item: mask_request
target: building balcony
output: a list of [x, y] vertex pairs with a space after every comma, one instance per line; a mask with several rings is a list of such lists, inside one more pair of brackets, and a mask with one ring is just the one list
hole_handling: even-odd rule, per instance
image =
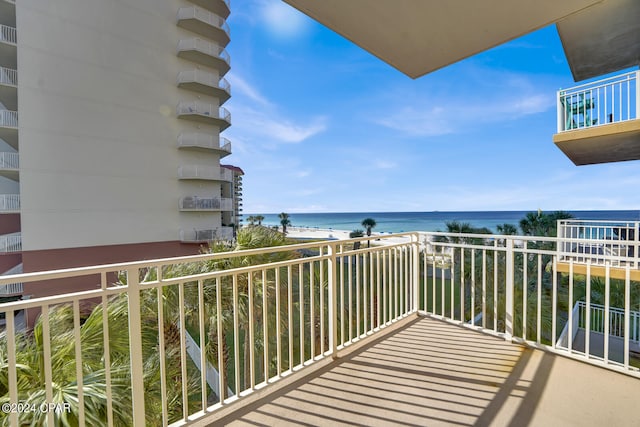
[[[306, 423], [312, 425], [346, 424], [369, 425], [563, 425], [569, 420], [576, 425], [630, 425], [637, 417], [637, 392], [640, 382], [640, 357], [634, 351], [640, 283], [626, 280], [623, 287], [610, 286], [611, 299], [589, 285], [579, 273], [558, 273], [554, 237], [467, 235], [443, 233], [405, 233], [379, 236], [370, 248], [352, 249], [367, 238], [315, 242], [286, 246], [35, 273], [0, 280], [0, 286], [18, 281], [25, 283], [85, 276], [98, 285], [90, 292], [59, 295], [0, 304], [6, 323], [0, 339], [7, 345], [5, 401], [17, 404], [19, 399], [49, 403], [57, 385], [69, 391], [63, 398], [76, 402], [92, 398], [83, 386], [108, 371], [111, 382], [96, 382], [101, 398], [79, 406], [79, 419], [118, 417], [123, 425], [201, 425]], [[38, 339], [18, 331], [16, 313], [21, 310], [39, 310]], [[182, 241], [202, 243], [219, 236], [222, 229], [182, 231]], [[26, 351], [44, 355], [33, 368], [44, 374], [38, 382], [25, 380]], [[576, 325], [588, 336], [600, 334], [584, 347], [563, 331]], [[98, 304], [90, 321], [81, 316], [80, 306]], [[65, 371], [54, 369], [64, 348], [68, 356]], [[626, 292], [623, 309], [609, 304]], [[596, 318], [599, 311], [610, 319], [588, 322], [586, 316]], [[19, 425], [17, 412], [8, 415], [10, 425]], [[88, 350], [95, 348], [97, 335], [101, 348], [95, 358]], [[105, 334], [122, 331], [123, 343]], [[42, 425], [26, 414], [23, 424]], [[202, 351], [197, 343], [211, 343], [213, 350]], [[615, 340], [622, 340], [622, 351], [613, 351]]]
[[216, 240], [233, 240], [233, 228], [223, 226], [213, 229], [204, 229], [182, 230], [180, 232], [180, 241], [187, 243], [204, 243]]
[[17, 232], [18, 233], [12, 233], [8, 234], [0, 235], [0, 253], [10, 253], [21, 252], [22, 248], [21, 233]]
[[182, 149], [190, 149], [206, 151], [214, 151], [222, 158], [231, 154], [231, 143], [227, 138], [221, 137], [217, 138], [212, 135], [203, 133], [181, 133], [178, 138], [178, 147]]
[[17, 69], [17, 35], [16, 28], [9, 26], [0, 24], [0, 58], [4, 66], [14, 69]]
[[[10, 283], [8, 284], [0, 286], [0, 298], [4, 298], [23, 294], [23, 283]], [[19, 264], [14, 267], [4, 272], [1, 276], [5, 276], [23, 273], [23, 264]]]
[[20, 194], [0, 194], [0, 214], [20, 213]]
[[0, 175], [15, 181], [19, 181], [19, 154], [11, 152], [0, 152]]
[[230, 58], [227, 52], [216, 44], [197, 38], [179, 40], [178, 47], [178, 56], [187, 60], [209, 67], [217, 69], [220, 76], [224, 76], [230, 69]]
[[0, 110], [0, 139], [2, 139], [14, 148], [18, 148], [18, 111]]
[[178, 170], [178, 178], [186, 180], [200, 180], [217, 181], [230, 182], [232, 179], [231, 173], [226, 169], [214, 166], [191, 165], [180, 166]]
[[211, 198], [195, 196], [188, 196], [180, 199], [179, 206], [180, 211], [232, 211], [232, 200], [228, 198], [223, 198], [215, 197]]
[[639, 81], [640, 71], [635, 71], [613, 77], [558, 91], [557, 96], [557, 133], [553, 138], [555, 144], [577, 165], [604, 163], [640, 159], [640, 88]]
[[18, 79], [17, 70], [0, 66], [0, 101], [4, 106], [10, 110], [17, 110], [17, 89]]
[[197, 70], [182, 71], [177, 75], [178, 87], [211, 96], [218, 98], [221, 105], [230, 99], [230, 85], [224, 78], [219, 80], [215, 74], [201, 70]]
[[209, 11], [201, 9], [197, 7], [182, 7], [178, 10], [177, 21], [177, 25], [214, 41], [220, 46], [224, 47], [230, 43], [229, 28], [225, 19]]
[[191, 102], [181, 102], [177, 107], [177, 116], [180, 118], [218, 126], [221, 132], [231, 125], [231, 116], [228, 110], [223, 107], [218, 107], [213, 104], [204, 103], [197, 101]]
[[190, 2], [199, 6], [225, 19], [230, 15], [230, 0], [190, 0]]

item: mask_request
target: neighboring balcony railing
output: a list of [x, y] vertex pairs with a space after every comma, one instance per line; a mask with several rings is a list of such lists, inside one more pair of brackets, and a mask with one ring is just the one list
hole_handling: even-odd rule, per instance
[[17, 70], [9, 68], [4, 67], [0, 67], [0, 84], [13, 86], [17, 86], [18, 82], [18, 77]]
[[12, 212], [20, 210], [20, 194], [0, 194], [0, 212]]
[[200, 22], [193, 30], [206, 36], [215, 36], [215, 32], [218, 31], [224, 33], [221, 41], [225, 44], [230, 40], [229, 27], [225, 20], [214, 13], [195, 7], [181, 7], [178, 11], [178, 18], [179, 26], [181, 21], [188, 20], [196, 20]]
[[207, 242], [217, 240], [233, 240], [233, 228], [224, 226], [213, 229], [204, 229], [182, 230], [180, 232], [180, 240], [183, 242]]
[[230, 69], [230, 56], [225, 50], [217, 45], [198, 38], [180, 40], [178, 44], [178, 56], [183, 56], [188, 59], [201, 63], [204, 65], [218, 68], [221, 75], [224, 75]]
[[227, 155], [231, 153], [232, 148], [231, 143], [227, 138], [221, 137], [217, 138], [210, 134], [198, 133], [181, 133], [178, 138], [178, 146], [182, 148], [198, 148], [224, 151]]
[[[351, 345], [380, 336], [379, 332], [403, 319], [420, 314], [525, 345], [640, 378], [637, 358], [631, 354], [632, 319], [639, 307], [640, 282], [605, 280], [606, 295], [579, 274], [558, 273], [556, 239], [532, 236], [510, 236], [437, 233], [404, 233], [183, 257], [25, 274], [18, 277], [0, 278], [0, 286], [18, 281], [26, 283], [85, 276], [92, 290], [0, 304], [0, 314], [6, 315], [5, 333], [0, 336], [7, 355], [4, 363], [5, 401], [16, 406], [19, 401], [51, 403], [57, 388], [68, 390], [61, 398], [76, 402], [91, 399], [91, 404], [77, 405], [78, 417], [106, 424], [141, 425], [180, 425], [212, 414], [255, 391], [266, 394], [274, 382], [318, 362], [343, 355]], [[621, 351], [609, 351], [611, 333], [602, 332], [603, 352], [599, 357], [595, 343], [583, 349], [576, 342], [558, 346], [557, 339], [566, 324], [574, 325], [576, 296], [586, 294], [594, 308], [600, 303], [604, 312], [621, 316]], [[21, 414], [9, 413], [9, 424], [54, 425], [54, 412]], [[17, 330], [16, 312], [31, 309], [41, 313], [34, 335]], [[180, 236], [186, 241], [214, 238], [213, 230], [193, 230]], [[43, 373], [38, 377], [28, 376], [27, 354], [40, 354], [31, 370]], [[207, 351], [188, 349], [187, 335], [207, 346]], [[92, 304], [96, 307], [88, 319], [80, 309]], [[66, 369], [55, 369], [64, 350]], [[624, 308], [616, 309], [610, 301], [624, 300]], [[452, 337], [444, 335], [439, 339], [465, 339], [462, 334]], [[472, 348], [483, 348], [476, 336]], [[477, 363], [485, 363], [479, 353]]]
[[0, 110], [0, 127], [4, 127], [17, 128], [18, 126], [18, 112], [16, 111], [4, 110]]
[[22, 246], [21, 233], [17, 232], [18, 233], [13, 233], [2, 235], [0, 235], [0, 253], [4, 253], [19, 252], [22, 250]]
[[[23, 293], [23, 283], [11, 283], [4, 285], [0, 286], [0, 296], [18, 295]], [[19, 274], [23, 273], [23, 264], [19, 264], [14, 267], [6, 271], [1, 275], [5, 275], [3, 276], [10, 275]]]
[[0, 24], [0, 42], [5, 42], [13, 44], [17, 44], [17, 35], [16, 30], [15, 28]]
[[200, 179], [205, 180], [228, 181], [232, 180], [231, 172], [223, 168], [213, 166], [191, 165], [180, 166], [178, 172], [178, 177], [181, 179]]
[[177, 105], [177, 113], [178, 117], [184, 117], [205, 122], [209, 122], [213, 124], [217, 124], [222, 131], [231, 125], [231, 115], [228, 110], [223, 107], [218, 107], [213, 104], [204, 103], [199, 101], [193, 101], [191, 102], [182, 102]]
[[184, 87], [188, 89], [217, 96], [223, 103], [230, 98], [230, 85], [226, 79], [220, 79], [216, 74], [201, 70], [186, 70], [179, 73], [177, 78], [179, 87]]
[[589, 263], [602, 266], [609, 264], [613, 266], [629, 266], [634, 269], [640, 269], [640, 221], [610, 221], [569, 219], [567, 220], [559, 220], [557, 224], [557, 235], [560, 240], [558, 246], [558, 259], [565, 262], [572, 261], [580, 263]]
[[19, 169], [19, 153], [9, 152], [0, 152], [0, 169], [4, 169], [15, 170]]
[[640, 86], [638, 82], [640, 78], [640, 71], [635, 71], [567, 89], [557, 91], [557, 131], [560, 132], [622, 122], [639, 118], [638, 114], [640, 110]]
[[180, 199], [179, 206], [180, 210], [189, 211], [232, 211], [232, 200], [228, 198], [210, 198], [194, 196], [188, 196]]

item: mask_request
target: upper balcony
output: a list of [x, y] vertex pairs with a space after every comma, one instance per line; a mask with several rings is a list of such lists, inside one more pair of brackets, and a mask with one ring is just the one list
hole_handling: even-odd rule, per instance
[[[23, 283], [10, 283], [0, 287], [0, 298], [11, 296], [19, 295], [23, 293]], [[10, 275], [19, 274], [23, 273], [23, 264], [21, 263], [6, 271], [1, 275], [5, 276]]]
[[206, 243], [215, 240], [233, 240], [233, 228], [223, 226], [213, 229], [204, 229], [182, 230], [180, 232], [180, 241], [186, 243]]
[[223, 107], [218, 107], [213, 104], [204, 103], [199, 101], [192, 101], [190, 102], [180, 102], [177, 107], [177, 116], [180, 118], [218, 126], [221, 132], [231, 125], [231, 116], [228, 110]]
[[10, 253], [21, 252], [22, 248], [21, 232], [13, 233], [8, 234], [0, 235], [0, 253]]
[[557, 96], [557, 133], [553, 138], [556, 145], [577, 165], [604, 163], [640, 159], [640, 118], [638, 114], [640, 110], [640, 71], [634, 71], [617, 76], [558, 91]]
[[0, 138], [2, 139], [14, 148], [18, 148], [18, 111], [0, 110]]
[[15, 27], [0, 24], [0, 63], [5, 66], [13, 69], [17, 69], [17, 33]]
[[17, 110], [17, 91], [18, 77], [17, 70], [0, 66], [0, 101], [4, 106], [10, 110]]
[[20, 194], [0, 194], [0, 214], [11, 214], [20, 212]]
[[191, 165], [180, 166], [178, 170], [178, 178], [186, 180], [200, 180], [217, 181], [230, 182], [232, 179], [231, 173], [226, 169], [214, 166]]
[[0, 152], [0, 176], [6, 177], [15, 181], [19, 181], [19, 154], [11, 152]]
[[225, 19], [230, 15], [230, 0], [190, 0], [190, 2], [195, 4]]
[[227, 138], [221, 137], [217, 138], [209, 134], [193, 132], [195, 133], [181, 133], [178, 137], [178, 147], [182, 149], [190, 149], [208, 151], [212, 151], [218, 153], [221, 159], [231, 154], [231, 143]]
[[186, 196], [180, 199], [179, 206], [180, 211], [232, 211], [232, 200], [228, 198], [212, 197]]
[[182, 58], [198, 63], [202, 65], [214, 68], [218, 70], [220, 76], [224, 76], [230, 69], [230, 58], [227, 52], [216, 44], [197, 38], [180, 40], [178, 44], [178, 51], [177, 55]]
[[182, 7], [178, 10], [177, 21], [177, 25], [214, 41], [220, 46], [224, 47], [230, 43], [229, 27], [223, 18], [209, 11], [201, 9], [197, 7]]
[[[408, 233], [380, 236], [370, 248], [353, 249], [368, 238], [310, 243], [27, 274], [0, 279], [0, 286], [18, 281], [26, 283], [85, 276], [93, 290], [0, 304], [7, 325], [0, 339], [6, 351], [4, 372], [7, 379], [3, 398], [8, 402], [52, 403], [56, 387], [65, 388], [64, 402], [88, 402], [77, 406], [79, 418], [102, 424], [143, 425], [279, 424], [283, 423], [380, 425], [564, 425], [568, 420], [576, 425], [631, 425], [637, 418], [637, 392], [640, 386], [640, 356], [634, 352], [638, 339], [640, 281], [585, 281], [583, 274], [557, 272], [556, 239], [540, 237], [475, 235], [438, 233]], [[38, 413], [7, 414], [9, 424], [56, 425], [57, 415], [53, 410], [38, 418]], [[34, 334], [21, 334], [15, 318], [21, 309], [41, 312]], [[203, 243], [219, 235], [217, 231], [197, 230], [182, 232], [182, 240]], [[88, 320], [79, 307], [95, 307]], [[43, 373], [40, 378], [24, 377], [31, 370]], [[89, 384], [99, 391], [89, 395]]]
[[195, 70], [181, 71], [179, 74], [177, 79], [178, 87], [193, 91], [218, 98], [220, 104], [224, 104], [230, 97], [230, 85], [226, 79], [218, 79], [215, 74], [203, 70], [193, 69]]

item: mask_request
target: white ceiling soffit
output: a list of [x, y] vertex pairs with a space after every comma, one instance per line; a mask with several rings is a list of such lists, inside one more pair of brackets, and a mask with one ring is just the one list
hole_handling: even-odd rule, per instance
[[556, 24], [574, 79], [578, 81], [591, 78], [635, 66], [640, 65], [640, 0], [606, 0], [599, 4], [568, 17]]
[[569, 15], [599, 2], [599, 0], [354, 0], [283, 0], [371, 53], [412, 78], [418, 77], [555, 22]]

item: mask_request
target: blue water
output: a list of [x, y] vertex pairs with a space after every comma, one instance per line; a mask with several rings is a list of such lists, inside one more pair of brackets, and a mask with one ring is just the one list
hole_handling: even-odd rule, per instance
[[[446, 222], [456, 220], [460, 222], [467, 222], [476, 227], [486, 227], [495, 232], [497, 225], [507, 223], [518, 226], [519, 222], [529, 211], [491, 211], [485, 212], [473, 211], [471, 212], [394, 212], [362, 213], [294, 213], [290, 214], [291, 225], [301, 227], [316, 227], [326, 229], [346, 230], [363, 229], [361, 225], [362, 220], [369, 217], [375, 219], [377, 225], [374, 229], [375, 232], [430, 231], [446, 231]], [[578, 219], [607, 220], [619, 220], [623, 221], [640, 220], [640, 210], [631, 211], [568, 211]], [[262, 224], [270, 226], [281, 224], [277, 214], [262, 214], [265, 218]], [[244, 217], [244, 223], [247, 224], [247, 213]]]

